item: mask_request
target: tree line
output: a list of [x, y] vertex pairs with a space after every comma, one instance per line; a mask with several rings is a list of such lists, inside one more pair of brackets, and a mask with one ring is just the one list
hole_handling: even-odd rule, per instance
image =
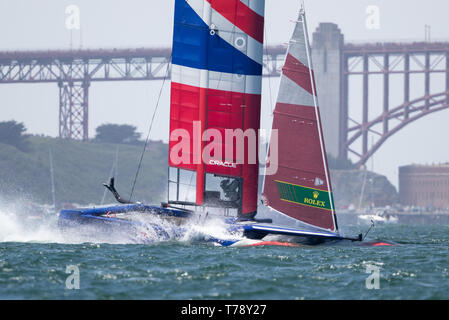
[[[141, 139], [141, 133], [138, 133], [136, 127], [131, 125], [108, 124], [104, 124], [97, 127], [95, 138], [90, 141], [101, 143], [124, 144], [137, 145], [144, 143]], [[13, 120], [9, 121], [0, 122], [0, 143], [11, 145], [24, 152], [29, 151], [29, 144], [28, 140], [29, 134], [25, 134], [27, 130], [24, 124]]]

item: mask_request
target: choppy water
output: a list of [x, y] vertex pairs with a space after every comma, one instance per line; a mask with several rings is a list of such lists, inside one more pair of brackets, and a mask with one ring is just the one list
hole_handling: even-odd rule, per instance
[[[0, 211], [0, 299], [449, 299], [449, 226], [408, 226], [402, 225], [378, 226], [368, 235], [368, 240], [380, 240], [398, 243], [393, 247], [369, 247], [350, 245], [307, 247], [268, 247], [226, 248], [200, 244], [194, 244], [187, 240], [183, 242], [165, 242], [150, 244], [66, 243], [59, 234], [53, 221], [34, 221], [26, 225], [20, 224], [13, 214]], [[72, 265], [79, 271], [79, 289], [68, 290], [65, 285], [76, 286]], [[352, 235], [365, 228], [354, 226], [346, 230]], [[367, 289], [369, 285], [380, 289]]]

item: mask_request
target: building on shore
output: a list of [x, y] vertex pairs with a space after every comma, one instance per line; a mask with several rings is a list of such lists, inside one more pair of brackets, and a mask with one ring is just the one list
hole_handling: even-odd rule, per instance
[[399, 193], [400, 203], [405, 206], [413, 206], [440, 209], [445, 209], [449, 208], [449, 164], [441, 164], [439, 165], [410, 165], [399, 167]]

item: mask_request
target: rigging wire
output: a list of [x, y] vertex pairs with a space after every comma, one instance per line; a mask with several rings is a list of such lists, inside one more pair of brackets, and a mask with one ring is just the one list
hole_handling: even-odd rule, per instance
[[164, 77], [162, 85], [160, 89], [157, 101], [156, 106], [153, 113], [149, 128], [143, 149], [141, 155], [136, 173], [133, 183], [130, 196], [128, 201], [131, 201], [135, 188], [139, 173], [140, 173], [141, 168], [144, 156], [149, 140], [152, 128], [159, 105], [161, 96], [165, 85], [165, 83], [169, 75], [169, 72], [172, 59], [172, 54], [171, 54], [167, 64], [166, 73]]

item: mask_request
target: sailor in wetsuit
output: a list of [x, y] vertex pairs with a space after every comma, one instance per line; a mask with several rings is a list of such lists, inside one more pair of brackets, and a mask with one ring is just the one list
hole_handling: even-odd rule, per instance
[[221, 181], [220, 185], [223, 190], [225, 197], [234, 202], [238, 201], [240, 199], [239, 188], [239, 182], [237, 179], [233, 179], [232, 182], [229, 178], [225, 180]]

